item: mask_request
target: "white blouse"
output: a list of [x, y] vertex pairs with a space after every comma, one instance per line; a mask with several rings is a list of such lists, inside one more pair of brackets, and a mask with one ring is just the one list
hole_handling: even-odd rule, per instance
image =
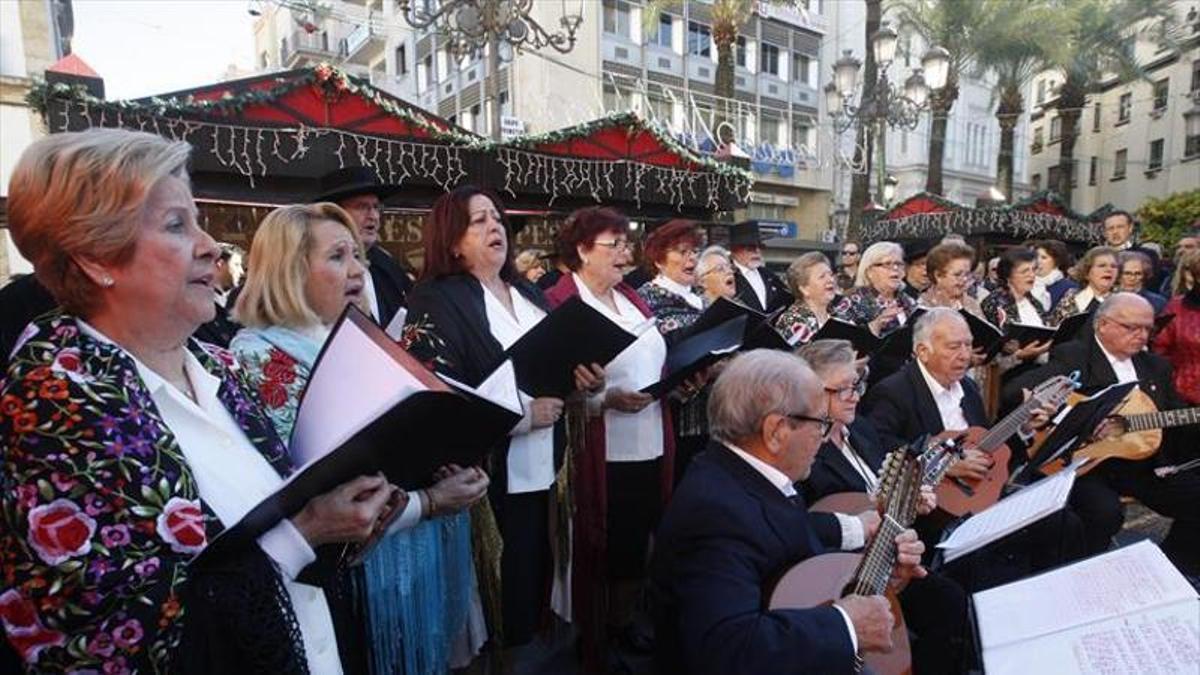
[[1041, 316], [1028, 298], [1021, 298], [1015, 302], [1018, 315], [1019, 322], [1026, 325], [1041, 326], [1045, 325]]
[[[607, 387], [637, 391], [660, 380], [667, 353], [666, 344], [651, 318], [646, 318], [631, 301], [618, 291], [612, 291], [617, 308], [616, 313], [594, 296], [583, 281], [575, 274], [574, 280], [583, 301], [626, 330], [638, 336], [637, 340], [605, 367]], [[663, 455], [663, 436], [661, 403], [655, 400], [637, 413], [626, 413], [610, 409], [605, 411], [606, 448], [607, 460], [613, 462], [650, 461]]]
[[683, 298], [689, 305], [698, 310], [703, 310], [704, 306], [703, 299], [691, 288], [677, 282], [662, 274], [660, 274], [652, 280], [652, 283], [670, 292]]
[[[512, 431], [506, 464], [507, 472], [507, 490], [509, 494], [516, 494], [546, 490], [553, 484], [555, 478], [553, 462], [553, 426], [531, 429], [531, 420], [529, 411], [521, 423]], [[491, 334], [506, 350], [545, 317], [546, 313], [510, 287], [508, 291], [515, 315], [511, 314], [488, 288], [484, 286], [485, 311]], [[532, 398], [523, 392], [519, 392], [523, 406], [528, 412]]]
[[[205, 369], [189, 351], [185, 361], [185, 371], [196, 396], [196, 402], [130, 354], [166, 425], [174, 435], [195, 480], [200, 497], [226, 527], [233, 525], [251, 509], [281, 486], [284, 481], [248, 438], [218, 397], [221, 381]], [[305, 648], [309, 671], [316, 673], [341, 673], [342, 669], [329, 607], [322, 589], [295, 581], [301, 570], [317, 557], [301, 533], [286, 519], [258, 539], [259, 546], [276, 563], [290, 597]], [[81, 330], [98, 340], [113, 343], [92, 326], [80, 321]]]

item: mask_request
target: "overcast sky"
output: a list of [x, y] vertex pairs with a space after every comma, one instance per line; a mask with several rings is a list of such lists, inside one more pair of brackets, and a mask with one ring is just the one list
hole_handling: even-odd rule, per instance
[[248, 70], [253, 62], [252, 17], [247, 13], [248, 0], [73, 0], [75, 23], [73, 51], [105, 79], [106, 97], [110, 99], [131, 98], [169, 92], [216, 82], [222, 78], [231, 63]]

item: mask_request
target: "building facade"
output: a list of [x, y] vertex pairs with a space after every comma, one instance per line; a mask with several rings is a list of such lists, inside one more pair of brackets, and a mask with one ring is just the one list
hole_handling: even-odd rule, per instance
[[[0, 202], [6, 201], [9, 179], [17, 161], [26, 147], [46, 133], [40, 117], [30, 109], [25, 100], [35, 77], [41, 77], [45, 70], [69, 53], [73, 24], [70, 0], [45, 0], [41, 1], [0, 2], [0, 127], [3, 131], [3, 141], [0, 145]], [[12, 275], [32, 272], [32, 267], [17, 251], [8, 234], [4, 212], [0, 208], [0, 285], [6, 284]]]
[[[1135, 54], [1145, 73], [1145, 79], [1123, 80], [1114, 74], [1101, 84], [1100, 91], [1089, 96], [1077, 126], [1074, 162], [1071, 166], [1072, 208], [1086, 214], [1108, 203], [1133, 212], [1147, 199], [1200, 188], [1200, 0], [1178, 0], [1174, 4], [1177, 31], [1170, 42], [1157, 39], [1157, 32], [1144, 26], [1131, 28]], [[1033, 79], [1027, 98], [1034, 104], [1029, 116], [1032, 133], [1029, 142], [1031, 182], [1034, 189], [1054, 188], [1061, 168], [1059, 145], [1062, 140], [1062, 123], [1056, 108], [1056, 88], [1064, 79], [1059, 72], [1044, 72]]]
[[[944, 176], [943, 196], [958, 203], [973, 205], [980, 199], [988, 199], [996, 183], [997, 157], [1000, 144], [1000, 126], [995, 114], [994, 81], [991, 76], [976, 77], [964, 72], [960, 77], [958, 97], [949, 114], [943, 166]], [[928, 150], [931, 118], [926, 112], [914, 130], [888, 129], [885, 140], [886, 173], [897, 179], [894, 203], [924, 190], [928, 173]], [[832, 64], [848, 49], [861, 60], [869, 48], [865, 34], [866, 8], [864, 2], [830, 2], [826, 18], [829, 28], [822, 54], [823, 63]], [[900, 86], [913, 70], [921, 66], [921, 57], [929, 46], [919, 35], [890, 16], [885, 2], [884, 17], [899, 33], [897, 54], [887, 73], [890, 82]], [[1015, 130], [1014, 167], [1014, 195], [1005, 195], [1014, 201], [1028, 195], [1031, 189], [1029, 182], [1028, 123], [1022, 119]], [[852, 167], [843, 167], [834, 179], [834, 198], [839, 224], [844, 222], [850, 198]], [[852, 128], [840, 137], [841, 156], [848, 160], [854, 156], [855, 132]], [[879, 195], [874, 185], [876, 172], [872, 169], [872, 194]]]
[[[503, 134], [541, 133], [596, 119], [610, 113], [633, 109], [681, 141], [704, 153], [715, 150], [718, 101], [714, 95], [718, 51], [712, 40], [711, 3], [701, 0], [680, 2], [648, 21], [641, 1], [601, 0], [533, 3], [533, 18], [548, 29], [557, 28], [564, 9], [583, 16], [573, 49], [565, 54], [549, 49], [516, 53], [502, 45], [498, 73], [489, 74], [486, 49], [459, 58], [433, 30], [416, 31], [407, 25], [395, 2], [338, 0], [323, 17], [305, 16], [276, 6], [267, 8], [255, 27], [260, 71], [298, 67], [328, 61], [370, 80], [379, 87], [481, 135], [490, 135], [492, 85], [498, 93]], [[828, 23], [821, 12], [837, 2], [810, 0], [797, 7], [759, 6], [741, 27], [736, 49], [735, 94], [727, 130], [750, 159], [757, 181], [749, 206], [733, 215], [735, 219], [758, 218], [772, 231], [793, 238], [818, 239], [828, 227], [832, 181], [829, 138], [822, 134], [821, 55]]]

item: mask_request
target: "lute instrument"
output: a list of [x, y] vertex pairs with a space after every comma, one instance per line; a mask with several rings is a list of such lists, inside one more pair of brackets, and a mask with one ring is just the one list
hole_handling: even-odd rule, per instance
[[916, 456], [906, 446], [893, 451], [885, 462], [880, 476], [882, 516], [879, 529], [861, 554], [840, 552], [827, 553], [802, 561], [788, 570], [778, 581], [770, 594], [769, 609], [806, 608], [828, 605], [847, 595], [883, 595], [888, 598], [894, 620], [891, 651], [885, 652], [869, 652], [863, 655], [864, 662], [874, 672], [884, 675], [902, 675], [912, 672], [911, 655], [906, 626], [897, 597], [888, 586], [897, 557], [896, 537], [915, 521], [923, 480], [929, 468], [923, 460], [927, 453]]
[[[815, 501], [809, 508], [810, 511], [829, 513], [856, 514], [876, 508], [878, 504], [886, 502], [889, 497], [887, 486], [881, 481], [874, 493], [857, 491], [832, 493]], [[922, 487], [934, 488], [943, 478], [954, 460], [962, 455], [962, 446], [956, 437], [946, 436], [930, 440], [918, 460], [926, 467], [922, 480]], [[880, 472], [881, 476], [888, 473], [891, 465], [901, 456], [894, 452], [885, 456]], [[913, 444], [920, 446], [920, 442]]]
[[951, 477], [943, 478], [936, 490], [939, 510], [956, 517], [979, 512], [997, 502], [1003, 488], [1009, 477], [1009, 461], [1012, 453], [1005, 441], [1031, 418], [1035, 411], [1047, 405], [1061, 407], [1076, 388], [1075, 379], [1061, 374], [1039, 384], [1025, 401], [990, 429], [972, 427], [964, 431], [945, 431], [937, 438], [959, 436], [968, 448], [974, 448], [990, 455], [993, 461], [985, 477], [981, 479]]
[[[1092, 459], [1077, 469], [1077, 475], [1083, 475], [1107, 459], [1114, 458], [1136, 461], [1146, 459], [1156, 454], [1161, 444], [1163, 433], [1161, 429], [1200, 423], [1200, 407], [1163, 411], [1159, 411], [1153, 400], [1139, 388], [1134, 387], [1113, 414], [1124, 430], [1120, 435], [1090, 442], [1043, 465], [1039, 470], [1048, 476], [1057, 473], [1081, 456]], [[1030, 452], [1030, 457], [1034, 455], [1046, 438], [1042, 437]], [[1084, 398], [1076, 394], [1068, 399], [1068, 404], [1073, 404]]]

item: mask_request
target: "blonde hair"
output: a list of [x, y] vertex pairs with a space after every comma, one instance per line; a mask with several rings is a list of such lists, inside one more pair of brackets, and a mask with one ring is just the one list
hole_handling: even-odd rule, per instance
[[34, 264], [36, 277], [66, 311], [86, 318], [99, 305], [98, 285], [80, 268], [79, 259], [117, 267], [131, 260], [139, 234], [140, 218], [151, 190], [168, 175], [187, 179], [186, 166], [192, 148], [187, 143], [167, 140], [154, 134], [118, 129], [93, 129], [85, 131], [55, 134], [35, 141], [22, 153], [9, 181], [7, 208], [10, 233], [19, 251]]
[[1187, 274], [1191, 273], [1193, 286], [1198, 278], [1200, 280], [1200, 251], [1195, 251], [1185, 255], [1180, 259], [1172, 276], [1171, 283], [1171, 291], [1172, 295], [1177, 295], [1185, 293], [1191, 290], [1187, 282]]
[[523, 251], [515, 258], [514, 263], [517, 272], [523, 275], [529, 270], [541, 265], [538, 251], [532, 249], [528, 249]]
[[1118, 251], [1113, 248], [1105, 246], [1097, 246], [1088, 250], [1075, 265], [1071, 275], [1076, 282], [1080, 284], [1081, 288], [1088, 286], [1088, 277], [1092, 268], [1095, 264], [1098, 258], [1107, 256], [1113, 258], [1115, 264], [1118, 262]]
[[903, 248], [899, 244], [889, 241], [880, 241], [871, 245], [861, 254], [855, 281], [855, 287], [864, 287], [870, 284], [867, 273], [882, 258], [890, 254], [902, 261], [904, 260]]
[[361, 242], [352, 218], [345, 210], [333, 203], [324, 202], [280, 207], [267, 214], [255, 233], [250, 249], [244, 287], [232, 312], [233, 319], [247, 327], [262, 328], [273, 326], [301, 327], [319, 323], [320, 319], [306, 299], [305, 290], [309, 271], [308, 258], [313, 241], [312, 227], [322, 221], [333, 221], [346, 227], [355, 243], [356, 254], [365, 266]]

